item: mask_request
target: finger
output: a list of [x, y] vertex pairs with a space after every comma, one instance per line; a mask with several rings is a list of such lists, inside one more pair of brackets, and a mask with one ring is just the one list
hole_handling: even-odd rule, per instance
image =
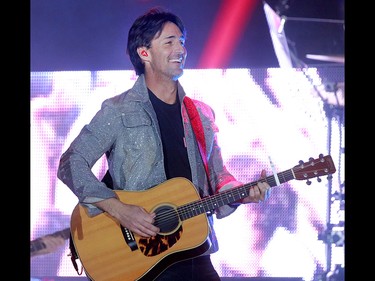
[[259, 203], [259, 202], [261, 198], [261, 192], [258, 186], [256, 184], [254, 187], [250, 189], [250, 194], [249, 194], [252, 199], [252, 203], [253, 202]]
[[149, 237], [157, 235], [159, 229], [153, 226], [150, 228], [140, 225], [137, 230], [138, 234], [144, 237]]
[[156, 235], [159, 231], [160, 233], [160, 228], [154, 225], [154, 223], [155, 219], [153, 217], [151, 222], [146, 221], [142, 223], [143, 227], [144, 227], [149, 230], [152, 234], [152, 236]]
[[[266, 181], [260, 181], [258, 185], [261, 191], [262, 199], [262, 201], [266, 200], [266, 192], [269, 185], [268, 184]], [[264, 168], [261, 172], [261, 178], [264, 179], [266, 178], [266, 171]]]
[[261, 172], [261, 178], [266, 178], [266, 171], [264, 168]]
[[142, 219], [148, 224], [153, 224], [155, 220], [155, 217], [157, 216], [146, 216]]

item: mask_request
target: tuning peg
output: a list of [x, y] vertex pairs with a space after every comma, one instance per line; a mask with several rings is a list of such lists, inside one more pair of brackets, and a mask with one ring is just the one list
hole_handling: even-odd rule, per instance
[[301, 160], [300, 159], [298, 163], [301, 165], [304, 164], [304, 161]]
[[322, 181], [320, 177], [317, 177], [317, 181], [320, 183]]
[[310, 156], [309, 161], [313, 162], [315, 160], [313, 159], [315, 158], [311, 157]]
[[306, 183], [307, 185], [311, 185], [311, 181], [309, 180], [307, 180]]

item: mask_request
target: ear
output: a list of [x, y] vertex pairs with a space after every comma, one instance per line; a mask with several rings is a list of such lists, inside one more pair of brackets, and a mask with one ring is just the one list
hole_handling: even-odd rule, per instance
[[138, 55], [139, 55], [142, 60], [147, 60], [149, 55], [148, 52], [148, 50], [144, 47], [139, 47], [137, 50]]

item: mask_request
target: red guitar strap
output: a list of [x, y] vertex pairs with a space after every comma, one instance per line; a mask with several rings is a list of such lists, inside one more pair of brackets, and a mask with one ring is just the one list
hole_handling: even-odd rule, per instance
[[206, 149], [204, 131], [200, 117], [198, 112], [193, 102], [189, 97], [185, 96], [184, 99], [184, 104], [187, 110], [192, 126], [195, 135], [197, 140], [198, 145], [204, 165], [206, 172], [208, 179], [209, 177], [209, 173], [206, 154]]

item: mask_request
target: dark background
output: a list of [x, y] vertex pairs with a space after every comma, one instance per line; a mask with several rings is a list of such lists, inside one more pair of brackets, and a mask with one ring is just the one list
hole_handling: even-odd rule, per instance
[[[197, 68], [201, 54], [212, 29], [215, 18], [223, 1], [217, 0], [196, 0], [182, 1], [160, 0], [30, 0], [30, 63], [31, 71], [77, 70], [120, 70], [133, 69], [125, 52], [127, 41], [127, 33], [133, 21], [151, 7], [162, 6], [167, 8], [181, 17], [184, 22], [188, 32], [186, 45], [188, 52], [186, 68]], [[344, 20], [344, 0], [268, 0], [267, 3], [281, 16], [287, 17], [285, 32], [291, 47], [300, 59], [310, 65], [326, 64], [327, 62], [305, 59], [305, 53], [344, 56], [344, 28], [343, 24], [314, 21], [307, 21], [303, 19]], [[243, 67], [247, 68], [268, 67], [279, 67], [278, 62], [274, 52], [261, 0], [228, 0], [232, 1], [253, 1], [256, 7], [239, 39], [226, 67], [231, 68]], [[303, 20], [290, 20], [288, 18], [300, 18]]]

